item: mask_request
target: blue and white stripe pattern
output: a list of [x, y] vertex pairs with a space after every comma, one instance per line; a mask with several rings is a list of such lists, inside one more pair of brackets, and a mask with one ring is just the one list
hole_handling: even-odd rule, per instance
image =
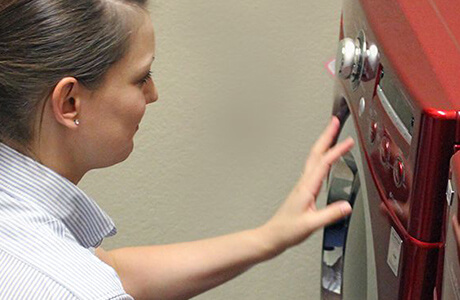
[[1, 143], [0, 144], [0, 299], [113, 299], [117, 300], [134, 299], [124, 291], [118, 276], [112, 268], [101, 261], [92, 253], [91, 248], [99, 246], [104, 237], [114, 235], [117, 231], [112, 221], [98, 206], [95, 202], [70, 181], [30, 158]]

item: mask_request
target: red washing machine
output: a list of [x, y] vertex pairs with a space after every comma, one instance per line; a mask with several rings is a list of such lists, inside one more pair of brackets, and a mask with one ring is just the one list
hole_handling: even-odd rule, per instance
[[442, 299], [443, 277], [445, 234], [447, 212], [446, 189], [449, 177], [449, 161], [460, 146], [460, 1], [436, 0], [345, 0], [343, 4], [339, 49], [336, 59], [336, 74], [333, 113], [341, 119], [342, 129], [338, 139], [354, 136], [357, 146], [331, 169], [328, 181], [328, 203], [343, 199], [348, 200], [354, 207], [351, 217], [324, 229], [321, 288], [322, 299], [372, 300], [413, 299]]

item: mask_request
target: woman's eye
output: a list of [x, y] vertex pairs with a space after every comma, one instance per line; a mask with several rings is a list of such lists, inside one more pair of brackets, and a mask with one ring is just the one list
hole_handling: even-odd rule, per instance
[[152, 77], [152, 71], [149, 71], [147, 75], [143, 78], [142, 79], [140, 82], [141, 85], [145, 85]]

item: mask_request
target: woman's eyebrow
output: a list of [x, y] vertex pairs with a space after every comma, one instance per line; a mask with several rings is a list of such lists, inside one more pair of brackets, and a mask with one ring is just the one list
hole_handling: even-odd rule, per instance
[[142, 78], [146, 76], [150, 71], [151, 67], [151, 65], [155, 59], [155, 56], [153, 56], [152, 59], [152, 61], [147, 65], [143, 67], [141, 71], [137, 72], [136, 78], [137, 77], [141, 77], [139, 78], [143, 77]]

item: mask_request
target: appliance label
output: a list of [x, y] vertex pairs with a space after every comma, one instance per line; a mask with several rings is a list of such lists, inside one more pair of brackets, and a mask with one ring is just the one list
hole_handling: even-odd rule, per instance
[[398, 273], [400, 257], [402, 245], [402, 240], [393, 227], [391, 227], [391, 231], [390, 235], [389, 246], [388, 252], [387, 263], [393, 272], [396, 277], [398, 276]]
[[329, 60], [325, 65], [326, 68], [329, 73], [334, 77], [335, 77], [335, 64], [336, 60], [337, 59], [333, 58]]

